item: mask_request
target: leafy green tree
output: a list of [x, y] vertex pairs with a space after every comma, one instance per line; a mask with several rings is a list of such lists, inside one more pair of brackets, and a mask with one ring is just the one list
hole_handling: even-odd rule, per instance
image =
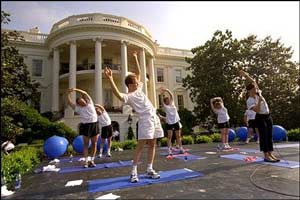
[[[18, 32], [14, 31], [9, 31], [9, 32], [1, 30], [1, 98], [8, 97], [13, 97], [21, 101], [30, 103], [31, 105], [35, 106], [39, 104], [39, 93], [37, 89], [39, 84], [31, 81], [29, 71], [28, 73], [27, 67], [22, 56], [16, 47], [12, 45], [11, 41], [22, 41], [23, 39]], [[10, 21], [9, 17], [11, 15], [2, 11], [1, 11], [1, 24], [8, 24]]]
[[246, 38], [239, 40], [232, 37], [231, 31], [226, 30], [225, 33], [218, 31], [215, 32], [211, 40], [207, 41], [204, 45], [193, 48], [192, 52], [196, 55], [192, 58], [185, 58], [190, 65], [187, 69], [190, 73], [183, 81], [185, 87], [191, 91], [191, 99], [196, 105], [194, 111], [201, 122], [205, 122], [208, 117], [214, 115], [210, 108], [210, 98], [217, 96], [223, 97], [222, 98], [231, 118], [231, 124], [242, 125], [243, 114], [246, 108], [246, 95], [245, 86], [246, 84], [238, 74], [239, 69], [243, 69], [255, 78], [262, 90], [271, 110], [275, 124], [280, 124], [287, 128], [298, 126], [293, 119], [297, 114], [291, 110], [300, 105], [295, 104], [297, 99], [299, 99], [299, 64], [291, 61], [292, 52], [290, 47], [286, 47], [278, 40], [273, 41], [270, 36], [258, 41], [257, 36], [251, 35]]

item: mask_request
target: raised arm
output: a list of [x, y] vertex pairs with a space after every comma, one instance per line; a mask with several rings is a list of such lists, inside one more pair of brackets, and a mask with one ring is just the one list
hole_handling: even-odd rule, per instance
[[125, 101], [122, 94], [119, 91], [116, 85], [115, 86], [115, 81], [114, 83], [112, 72], [110, 68], [105, 68], [104, 73], [108, 79], [113, 91], [113, 92], [117, 98], [123, 102]]
[[99, 104], [97, 104], [93, 105], [101, 110], [101, 112], [103, 112], [105, 111], [105, 108]]
[[162, 88], [162, 90], [168, 93], [170, 97], [170, 101], [172, 101], [173, 103], [174, 97], [170, 90], [166, 88]]
[[134, 52], [133, 55], [135, 59], [137, 67], [137, 70], [135, 74], [136, 74], [138, 81], [140, 81], [140, 78], [141, 70], [137, 56], [137, 52]]
[[256, 85], [258, 84], [256, 82], [252, 77], [251, 78], [249, 74], [242, 70], [240, 70], [239, 73], [240, 75], [245, 77], [246, 79], [247, 80]]
[[71, 88], [66, 91], [67, 101], [68, 105], [73, 109], [75, 109], [75, 105], [76, 106], [72, 101], [71, 96], [71, 94], [74, 90], [75, 89]]
[[93, 100], [91, 98], [86, 91], [76, 88], [74, 88], [74, 91], [76, 91], [80, 93], [83, 98], [87, 101], [91, 102]]
[[215, 99], [216, 98], [211, 98], [210, 101], [210, 105], [213, 110], [215, 110], [213, 103], [213, 102]]

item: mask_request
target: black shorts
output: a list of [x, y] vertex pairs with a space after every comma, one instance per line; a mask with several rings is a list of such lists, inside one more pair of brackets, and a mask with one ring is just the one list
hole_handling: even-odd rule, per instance
[[107, 125], [109, 126], [102, 127], [101, 132], [101, 138], [107, 138], [112, 137], [112, 131], [113, 133], [112, 129], [112, 125]]
[[248, 123], [248, 128], [253, 128], [253, 129], [257, 128], [255, 119], [251, 120], [249, 120]]
[[93, 122], [95, 123], [80, 123], [79, 128], [79, 134], [82, 135], [90, 137], [96, 136], [99, 132], [99, 127], [98, 122]]
[[219, 129], [226, 128], [230, 128], [230, 124], [228, 120], [227, 122], [222, 123], [218, 123], [218, 127]]
[[179, 122], [178, 122], [174, 124], [167, 124], [166, 126], [167, 130], [173, 130], [173, 129], [177, 131], [180, 130]]

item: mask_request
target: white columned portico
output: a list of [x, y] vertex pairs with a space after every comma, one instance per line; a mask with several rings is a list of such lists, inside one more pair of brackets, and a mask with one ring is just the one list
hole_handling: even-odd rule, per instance
[[146, 96], [148, 96], [147, 91], [147, 84], [146, 69], [145, 51], [143, 47], [140, 51], [139, 56], [139, 62], [141, 69], [141, 73], [140, 78], [141, 76], [141, 82], [143, 82], [143, 90]]
[[103, 94], [102, 73], [102, 43], [103, 39], [99, 38], [97, 38], [93, 41], [95, 41], [95, 102], [93, 102], [101, 105], [103, 104], [102, 100]]
[[149, 73], [150, 79], [150, 92], [151, 90], [150, 96], [150, 100], [151, 100], [154, 107], [157, 108], [156, 96], [155, 83], [155, 78], [154, 63], [154, 59], [155, 58], [151, 57], [148, 59], [149, 65], [149, 69], [150, 75]]
[[[69, 88], [76, 88], [76, 73], [77, 69], [76, 65], [77, 55], [77, 48], [76, 43], [75, 41], [71, 41], [70, 44], [70, 53], [69, 70]], [[69, 118], [74, 117], [74, 111], [69, 105], [66, 110], [65, 116]], [[76, 94], [74, 91], [72, 94], [71, 92], [71, 96], [72, 102], [74, 102], [75, 104], [76, 98]]]
[[128, 89], [125, 84], [125, 79], [128, 74], [128, 67], [127, 50], [127, 46], [128, 42], [123, 40], [121, 42], [121, 79], [122, 91], [123, 93], [127, 93], [128, 91]]
[[51, 110], [52, 112], [57, 111], [59, 111], [59, 75], [60, 59], [59, 48], [57, 47], [53, 49], [53, 57], [52, 78], [52, 105]]

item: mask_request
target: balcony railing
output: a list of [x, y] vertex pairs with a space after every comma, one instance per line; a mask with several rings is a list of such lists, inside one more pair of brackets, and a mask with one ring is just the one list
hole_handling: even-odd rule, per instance
[[85, 24], [107, 24], [111, 25], [118, 26], [134, 30], [150, 38], [152, 38], [151, 34], [141, 25], [126, 18], [117, 16], [98, 13], [95, 13], [91, 14], [75, 15], [64, 19], [54, 24], [52, 28], [50, 33], [54, 32], [64, 27], [68, 27], [76, 25]]
[[165, 47], [159, 47], [157, 52], [159, 56], [160, 55], [165, 55], [174, 56], [189, 57], [193, 57], [193, 53], [187, 50], [176, 49]]
[[[77, 67], [77, 71], [90, 70], [94, 70], [95, 68], [95, 64], [93, 63], [87, 63], [85, 64], [78, 64]], [[105, 69], [107, 67], [113, 70], [120, 71], [121, 69], [121, 64], [104, 64], [103, 62], [102, 67], [102, 69]], [[69, 64], [67, 63], [61, 63], [60, 69], [60, 73], [59, 73], [60, 75], [64, 74], [69, 73]]]

